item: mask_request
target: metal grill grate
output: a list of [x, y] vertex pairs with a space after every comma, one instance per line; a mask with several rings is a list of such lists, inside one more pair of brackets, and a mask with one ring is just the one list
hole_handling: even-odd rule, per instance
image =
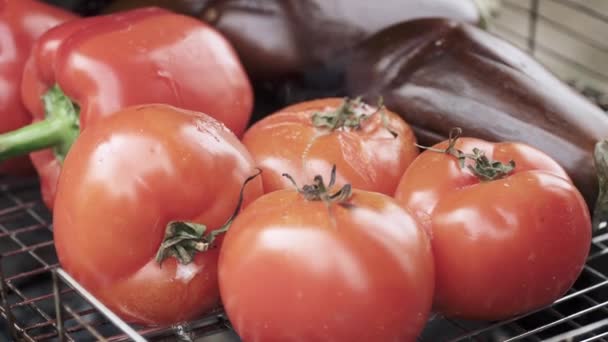
[[145, 337], [157, 340], [176, 339], [200, 338], [229, 328], [220, 310], [187, 325], [171, 327], [142, 328], [128, 325], [117, 317], [83, 289], [71, 276], [59, 268], [53, 245], [50, 223], [50, 215], [40, 200], [38, 187], [36, 181], [0, 179], [0, 257], [0, 286], [1, 302], [0, 313], [4, 319], [6, 335], [0, 338], [30, 341], [79, 341], [96, 340], [119, 341], [145, 341]]
[[[0, 178], [0, 313], [4, 327], [0, 326], [0, 340], [49, 341], [147, 341], [239, 341], [220, 310], [198, 320], [181, 326], [145, 328], [126, 324], [102, 305], [59, 267], [53, 244], [49, 213], [40, 200], [38, 186], [36, 180]], [[608, 45], [598, 28], [608, 29], [608, 2], [572, 0], [503, 0], [495, 19], [491, 21], [490, 30], [529, 51], [559, 75], [604, 108], [608, 107], [608, 65], [598, 65], [596, 58], [608, 53]], [[608, 233], [594, 237], [589, 258], [582, 275], [568, 293], [552, 305], [536, 312], [502, 322], [487, 323], [452, 320], [437, 315], [431, 319], [419, 341], [608, 341]], [[575, 27], [555, 16], [559, 14], [575, 13], [578, 22], [588, 20], [587, 26]], [[575, 47], [559, 43], [562, 37], [565, 42], [576, 41]]]
[[[229, 323], [219, 310], [197, 321], [183, 326], [144, 328], [127, 324], [112, 314], [58, 266], [52, 243], [52, 233], [49, 223], [50, 215], [39, 199], [37, 183], [33, 181], [20, 181], [0, 179], [0, 249], [1, 261], [0, 284], [1, 304], [0, 311], [9, 334], [17, 340], [34, 341], [59, 341], [61, 335], [65, 341], [91, 341], [96, 340], [119, 341], [171, 340], [216, 341], [237, 341], [236, 335], [230, 331]], [[581, 276], [568, 294], [549, 307], [524, 316], [497, 323], [486, 323], [452, 320], [437, 316], [431, 319], [419, 341], [542, 341], [608, 341], [608, 233], [594, 237], [587, 264]]]

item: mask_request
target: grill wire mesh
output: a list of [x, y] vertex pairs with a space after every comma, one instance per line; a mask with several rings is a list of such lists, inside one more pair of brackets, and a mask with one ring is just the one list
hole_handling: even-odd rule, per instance
[[[1, 317], [0, 340], [31, 341], [197, 341], [202, 342], [239, 341], [221, 311], [214, 312], [194, 322], [179, 326], [144, 328], [126, 324], [101, 304], [59, 267], [53, 245], [50, 214], [40, 200], [38, 185], [35, 179], [0, 178], [0, 313]], [[588, 261], [579, 279], [566, 295], [550, 306], [523, 316], [500, 322], [472, 322], [448, 319], [437, 315], [431, 318], [419, 341], [608, 341], [608, 232], [594, 237]], [[543, 5], [552, 4], [568, 8], [579, 16], [608, 25], [608, 6], [604, 6], [606, 11], [595, 10], [590, 3], [600, 3], [594, 0], [503, 0], [490, 25], [490, 30], [532, 53], [564, 79], [603, 108], [608, 109], [608, 78], [602, 70], [596, 73], [594, 63], [583, 63], [569, 53], [560, 50], [560, 46], [540, 40], [538, 34], [540, 25], [547, 25], [586, 46], [596, 55], [608, 52], [608, 47], [590, 37], [559, 24], [559, 20], [542, 13]], [[527, 25], [506, 24], [500, 16], [514, 16], [510, 22], [524, 20]], [[496, 273], [496, 281], [500, 282], [500, 272]]]

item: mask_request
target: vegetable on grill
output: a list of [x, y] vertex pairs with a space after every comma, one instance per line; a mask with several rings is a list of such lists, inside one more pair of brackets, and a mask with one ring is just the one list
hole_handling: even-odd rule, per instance
[[494, 143], [474, 138], [459, 138], [454, 135], [447, 141], [442, 142], [423, 152], [410, 166], [400, 181], [395, 197], [400, 204], [414, 215], [431, 236], [435, 265], [435, 295], [434, 308], [450, 317], [490, 321], [504, 319], [535, 310], [550, 304], [566, 293], [582, 271], [590, 249], [591, 239], [591, 222], [587, 206], [582, 196], [557, 162], [539, 150], [524, 144], [515, 142]]
[[434, 286], [432, 253], [428, 237], [416, 220], [390, 197], [379, 193], [352, 189], [349, 184], [339, 187], [335, 186], [335, 168], [327, 184], [319, 174], [312, 183], [297, 189], [283, 189], [264, 195], [253, 202], [239, 214], [226, 234], [220, 253], [218, 268], [221, 297], [228, 317], [239, 336], [246, 341], [414, 341], [428, 321]]
[[337, 185], [349, 184], [361, 190], [375, 191], [392, 196], [403, 173], [418, 154], [413, 131], [399, 115], [385, 108], [381, 103], [369, 104], [357, 99], [324, 98], [300, 103], [289, 106], [258, 121], [246, 131], [242, 140], [263, 172], [264, 187], [265, 193], [292, 187], [292, 183], [281, 174], [287, 172], [299, 183], [306, 182], [318, 174], [328, 174], [333, 165], [337, 166]]
[[[225, 227], [241, 204], [245, 207], [262, 193], [262, 183], [251, 157], [237, 137], [218, 121], [206, 115], [169, 106], [156, 104], [128, 107], [87, 128], [74, 143], [65, 160], [59, 182], [53, 217], [55, 245], [61, 266], [108, 307], [127, 321], [152, 325], [171, 324], [194, 319], [220, 304], [217, 277], [217, 261]], [[239, 193], [244, 188], [241, 200]]]
[[446, 139], [452, 127], [462, 127], [469, 136], [494, 141], [516, 141], [526, 143], [539, 149], [553, 158], [565, 169], [585, 198], [590, 209], [597, 203], [607, 203], [607, 199], [598, 199], [598, 178], [594, 160], [594, 145], [608, 136], [608, 118], [604, 112], [558, 79], [530, 56], [505, 41], [469, 24], [436, 18], [404, 22], [379, 32], [362, 43], [354, 53], [347, 74], [348, 93], [369, 100], [382, 96], [387, 106], [401, 115], [413, 128], [421, 145], [430, 145]]
[[56, 184], [62, 161], [79, 132], [103, 117], [131, 105], [150, 103], [163, 103], [206, 113], [222, 122], [238, 136], [243, 133], [251, 115], [253, 96], [249, 80], [230, 44], [213, 28], [195, 19], [157, 8], [145, 8], [122, 13], [74, 20], [49, 30], [38, 41], [26, 66], [23, 79], [22, 94], [26, 107], [34, 116], [34, 123], [19, 130], [0, 135], [0, 160], [16, 155], [32, 152], [31, 158], [40, 176], [43, 197], [46, 204], [52, 208]]
[[148, 5], [159, 6], [181, 13], [197, 17], [213, 25], [233, 43], [249, 74], [256, 80], [278, 80], [308, 71], [330, 61], [354, 46], [358, 42], [377, 31], [396, 23], [420, 17], [447, 17], [472, 23], [481, 24], [487, 15], [488, 8], [479, 6], [481, 2], [470, 0], [384, 0], [378, 7], [365, 0], [197, 0], [118, 0], [111, 3], [104, 11], [109, 12], [116, 12]]

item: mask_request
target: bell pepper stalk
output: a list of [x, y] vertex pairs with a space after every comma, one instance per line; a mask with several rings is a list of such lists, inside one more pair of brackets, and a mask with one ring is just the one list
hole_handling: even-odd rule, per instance
[[35, 122], [20, 129], [8, 132], [0, 136], [0, 154], [5, 158], [17, 155], [21, 155], [42, 149], [49, 148], [53, 148], [54, 155], [61, 161], [63, 161], [71, 145], [78, 136], [80, 130], [79, 119], [79, 109], [61, 90], [58, 85], [54, 85], [43, 97], [46, 115], [46, 119]]
[[[2, 82], [2, 99], [0, 103], [0, 113], [4, 113], [0, 118], [0, 133], [11, 131], [31, 123], [32, 117], [22, 103], [20, 94], [22, 75], [26, 61], [35, 42], [44, 32], [64, 22], [78, 18], [77, 16], [69, 12], [39, 1], [29, 0], [5, 0], [0, 7], [0, 24], [4, 29], [0, 36], [0, 51], [2, 51], [2, 58], [0, 62], [0, 78]], [[0, 165], [0, 173], [16, 176], [29, 176], [35, 171], [27, 155], [7, 160]]]
[[150, 7], [115, 14], [77, 19], [53, 28], [42, 35], [33, 48], [24, 70], [21, 95], [25, 106], [34, 116], [31, 125], [0, 135], [0, 160], [29, 153], [40, 178], [43, 201], [51, 209], [62, 162], [80, 131], [100, 119], [129, 106], [150, 103], [160, 103], [205, 113], [221, 122], [237, 136], [242, 135], [250, 118], [253, 104], [252, 86], [230, 43], [216, 30], [200, 21], [162, 9]]

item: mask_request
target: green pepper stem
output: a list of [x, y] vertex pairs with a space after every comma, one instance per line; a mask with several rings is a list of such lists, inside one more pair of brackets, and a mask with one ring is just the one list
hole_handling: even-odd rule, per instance
[[0, 135], [0, 161], [16, 156], [27, 154], [36, 151], [48, 148], [53, 148], [56, 155], [60, 160], [64, 159], [72, 144], [79, 134], [79, 116], [78, 109], [71, 101], [61, 90], [58, 85], [54, 85], [43, 97], [46, 115], [45, 119], [6, 133]]
[[0, 159], [4, 160], [14, 156], [26, 154], [38, 150], [54, 146], [62, 140], [63, 133], [65, 129], [65, 121], [61, 119], [45, 119], [45, 120], [37, 122], [13, 131], [0, 135]]

